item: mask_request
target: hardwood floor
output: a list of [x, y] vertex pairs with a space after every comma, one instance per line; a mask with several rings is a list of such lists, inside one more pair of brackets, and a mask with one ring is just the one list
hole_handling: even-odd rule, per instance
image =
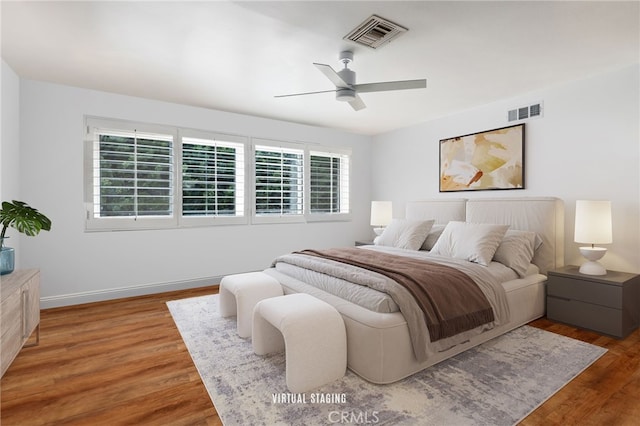
[[[41, 312], [41, 337], [39, 346], [23, 349], [0, 382], [1, 398], [0, 421], [3, 426], [21, 425], [105, 425], [126, 424], [183, 425], [222, 425], [171, 317], [165, 301], [216, 293], [217, 286], [197, 289], [46, 310]], [[588, 369], [522, 421], [521, 425], [636, 425], [640, 416], [640, 329], [622, 341], [541, 319], [530, 324], [537, 327], [605, 347], [609, 351]]]
[[640, 424], [640, 329], [637, 329], [623, 340], [619, 340], [576, 328], [552, 322], [546, 319], [540, 319], [529, 324], [539, 328], [607, 348], [608, 352], [562, 389], [524, 420], [521, 425], [636, 425]]
[[196, 425], [222, 425], [220, 420], [164, 302], [170, 300], [216, 293], [217, 287], [204, 288], [41, 311], [40, 346], [23, 349], [3, 377], [0, 386], [1, 396], [0, 421], [3, 426], [18, 425], [113, 425], [117, 424]]

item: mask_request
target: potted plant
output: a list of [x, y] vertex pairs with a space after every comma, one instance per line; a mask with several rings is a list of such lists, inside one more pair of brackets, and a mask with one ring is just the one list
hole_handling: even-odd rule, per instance
[[5, 234], [9, 226], [28, 236], [35, 236], [42, 230], [49, 231], [51, 228], [51, 221], [44, 215], [24, 202], [14, 200], [11, 202], [2, 202], [2, 207], [0, 210], [0, 222], [2, 225], [2, 229], [0, 233], [0, 275], [11, 273], [14, 268], [15, 254], [13, 248], [5, 247]]

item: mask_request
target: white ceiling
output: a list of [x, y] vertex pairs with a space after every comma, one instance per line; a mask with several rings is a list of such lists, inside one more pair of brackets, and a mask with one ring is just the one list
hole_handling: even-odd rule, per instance
[[[546, 87], [639, 62], [639, 2], [438, 2], [434, 1], [250, 2], [1, 2], [2, 58], [22, 77], [99, 90], [321, 126], [337, 128], [364, 134], [377, 134]], [[332, 93], [276, 99], [273, 95], [333, 89], [332, 84], [311, 64], [318, 61], [339, 69], [338, 52], [352, 48], [356, 57], [350, 68], [357, 72], [358, 83], [427, 78], [427, 89], [361, 94], [367, 108], [357, 112], [345, 103], [336, 101]], [[373, 13], [409, 28], [407, 34], [376, 50], [346, 42], [341, 38]]]

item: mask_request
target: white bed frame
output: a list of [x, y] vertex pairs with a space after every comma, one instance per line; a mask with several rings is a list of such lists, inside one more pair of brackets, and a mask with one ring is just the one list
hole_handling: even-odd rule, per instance
[[[309, 293], [333, 305], [343, 316], [347, 332], [347, 345], [348, 367], [357, 374], [374, 383], [390, 383], [401, 379], [529, 322], [545, 314], [545, 292], [544, 285], [546, 277], [538, 275], [504, 283], [511, 312], [510, 322], [473, 337], [468, 341], [442, 352], [436, 353], [424, 362], [418, 362], [414, 355], [406, 321], [401, 313], [377, 313], [369, 310], [278, 272], [274, 268], [265, 271], [280, 281], [286, 294], [300, 292]], [[549, 197], [530, 198], [491, 198], [467, 200], [463, 199], [447, 199], [411, 202], [406, 205], [406, 218], [435, 219], [436, 223], [445, 224], [451, 220], [465, 220], [469, 222], [507, 224], [513, 229], [535, 231], [543, 241], [533, 260], [543, 275], [550, 269], [562, 266], [564, 261], [564, 208], [561, 200]]]

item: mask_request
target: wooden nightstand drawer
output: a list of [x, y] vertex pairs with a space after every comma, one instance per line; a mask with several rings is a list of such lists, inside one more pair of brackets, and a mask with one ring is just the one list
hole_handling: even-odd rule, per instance
[[547, 296], [547, 318], [556, 321], [573, 325], [579, 324], [580, 327], [617, 337], [624, 337], [636, 327], [628, 326], [629, 330], [622, 330], [624, 321], [620, 321], [621, 311], [607, 307], [583, 302], [580, 301]]
[[603, 306], [616, 309], [622, 309], [622, 287], [587, 281], [558, 276], [554, 276], [548, 281], [547, 288], [547, 294], [550, 296], [556, 296], [560, 298], [575, 300]]

